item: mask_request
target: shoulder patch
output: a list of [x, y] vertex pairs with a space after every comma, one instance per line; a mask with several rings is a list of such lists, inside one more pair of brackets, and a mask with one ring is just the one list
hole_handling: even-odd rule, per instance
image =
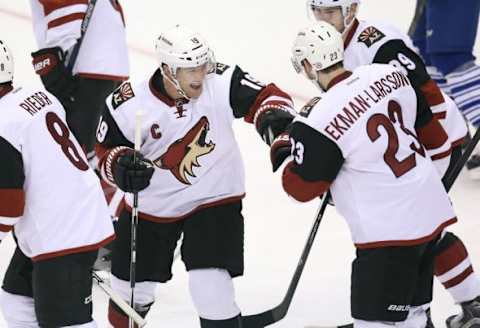
[[314, 97], [300, 110], [299, 115], [303, 116], [304, 117], [308, 117], [310, 113], [314, 107], [321, 99], [321, 97]]
[[231, 66], [222, 63], [218, 63], [218, 61], [215, 65], [215, 73], [219, 75], [221, 75]]
[[130, 82], [125, 82], [113, 92], [111, 104], [114, 110], [118, 108], [122, 104], [135, 96], [132, 88]]
[[385, 34], [376, 28], [372, 26], [369, 26], [359, 34], [358, 40], [359, 42], [363, 42], [368, 47], [372, 46], [372, 45], [385, 37]]

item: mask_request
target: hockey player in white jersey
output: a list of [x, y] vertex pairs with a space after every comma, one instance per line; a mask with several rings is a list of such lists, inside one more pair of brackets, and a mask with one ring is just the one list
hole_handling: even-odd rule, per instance
[[4, 43], [0, 41], [0, 138], [0, 151], [2, 158], [0, 169], [0, 241], [12, 228], [17, 246], [5, 275], [0, 293], [0, 306], [8, 326], [17, 328], [50, 327], [96, 327], [92, 317], [92, 301], [91, 296], [92, 282], [91, 271], [98, 248], [113, 240], [114, 233], [106, 202], [96, 175], [89, 167], [85, 156], [78, 143], [66, 124], [64, 108], [54, 96], [42, 88], [13, 88], [13, 57]]
[[[344, 41], [344, 65], [346, 69], [354, 69], [360, 65], [365, 65], [373, 63], [387, 63], [395, 66], [403, 71], [414, 85], [421, 89], [436, 118], [440, 121], [448, 135], [451, 148], [446, 151], [428, 151], [445, 183], [447, 177], [453, 169], [455, 163], [461, 155], [461, 147], [464, 142], [467, 132], [467, 128], [463, 118], [457, 106], [446, 94], [442, 93], [436, 84], [428, 74], [424, 63], [418, 54], [412, 50], [413, 46], [408, 36], [394, 27], [384, 22], [359, 21], [356, 17], [360, 0], [308, 0], [308, 8], [312, 17], [317, 20], [330, 22], [341, 33]], [[475, 298], [480, 302], [480, 280], [475, 273], [466, 248], [461, 239], [451, 232], [447, 232], [438, 244], [435, 266], [435, 274], [438, 279], [449, 292], [457, 304], [468, 307]]]
[[318, 22], [300, 31], [295, 41], [292, 60], [297, 71], [302, 72], [325, 93], [314, 99], [302, 109], [289, 128], [272, 143], [271, 156], [274, 171], [285, 161], [282, 178], [283, 187], [288, 194], [302, 202], [313, 200], [330, 190], [337, 210], [347, 221], [358, 253], [352, 265], [351, 288], [351, 312], [356, 328], [406, 327], [423, 328], [428, 324], [426, 310], [432, 298], [434, 247], [444, 228], [456, 221], [455, 214], [434, 165], [426, 153], [426, 149], [448, 149], [447, 136], [441, 125], [434, 117], [423, 95], [402, 72], [390, 65], [376, 64], [359, 67], [352, 72], [343, 68], [343, 41], [340, 33], [328, 23]]
[[[176, 26], [160, 35], [156, 42], [156, 51], [159, 67], [146, 81], [135, 85], [125, 82], [107, 100], [107, 105], [98, 129], [97, 137], [101, 171], [106, 180], [127, 192], [139, 191], [139, 214], [135, 295], [135, 308], [145, 316], [155, 298], [154, 285], [158, 282], [166, 282], [172, 278], [171, 269], [174, 249], [182, 232], [182, 259], [189, 274], [190, 293], [200, 319], [200, 326], [204, 328], [241, 328], [240, 310], [235, 301], [232, 279], [243, 274], [243, 233], [242, 199], [245, 195], [243, 162], [232, 128], [235, 117], [254, 124], [261, 137], [268, 143], [290, 123], [295, 114], [290, 96], [272, 84], [265, 85], [237, 67], [214, 62], [213, 52], [201, 36], [182, 26]], [[130, 294], [130, 222], [132, 202], [131, 194], [126, 194], [125, 205], [116, 227], [117, 237], [112, 255], [112, 287], [128, 301]], [[135, 123], [135, 112], [140, 109], [144, 114], [141, 132], [141, 149], [137, 155], [142, 163], [133, 164]], [[109, 322], [116, 328], [127, 327], [127, 319], [112, 303], [109, 309]]]

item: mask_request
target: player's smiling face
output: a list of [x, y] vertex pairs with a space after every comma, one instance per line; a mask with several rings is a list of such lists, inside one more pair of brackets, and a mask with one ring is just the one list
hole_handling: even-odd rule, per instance
[[207, 63], [197, 67], [187, 68], [178, 68], [176, 76], [181, 88], [186, 94], [190, 98], [194, 99], [199, 98], [203, 90], [203, 84], [206, 76], [208, 72], [208, 65]]
[[315, 7], [317, 6], [311, 8], [314, 16], [317, 21], [324, 21], [332, 25], [341, 33], [343, 32], [345, 28], [344, 21], [344, 17], [342, 12], [342, 8], [340, 6], [330, 7]]

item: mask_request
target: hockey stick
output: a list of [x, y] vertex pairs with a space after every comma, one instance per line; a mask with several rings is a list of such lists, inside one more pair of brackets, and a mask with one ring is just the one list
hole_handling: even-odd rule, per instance
[[67, 66], [67, 71], [71, 74], [75, 63], [86, 32], [92, 16], [97, 0], [90, 0], [86, 10], [84, 18], [83, 18], [80, 30], [81, 34], [76, 43], [73, 47], [71, 53], [68, 58], [66, 68]]
[[328, 191], [323, 198], [317, 212], [316, 217], [302, 253], [293, 276], [290, 283], [287, 291], [281, 303], [272, 309], [256, 314], [244, 316], [242, 318], [242, 323], [244, 328], [261, 328], [279, 321], [284, 318], [287, 313], [295, 292], [314, 241], [316, 235], [321, 221], [325, 212], [330, 194]]
[[[138, 192], [133, 192], [133, 201], [131, 221], [131, 249], [130, 272], [130, 286], [131, 290], [130, 305], [134, 309], [134, 295], [136, 275], [136, 259], [137, 237], [138, 215]], [[134, 148], [135, 150], [133, 160], [135, 164], [137, 160], [136, 153], [140, 150], [141, 134], [141, 126], [142, 112], [138, 110], [135, 116], [135, 125]], [[131, 316], [129, 319], [129, 328], [134, 328], [134, 321]]]
[[[458, 177], [465, 164], [470, 157], [470, 156], [477, 145], [480, 139], [480, 129], [477, 129], [473, 137], [466, 147], [460, 158], [456, 161], [452, 170], [446, 178], [444, 185], [448, 193]], [[345, 325], [332, 327], [324, 326], [312, 326], [309, 328], [353, 328], [353, 324], [351, 323]]]
[[107, 282], [104, 281], [96, 272], [92, 272], [93, 279], [97, 284], [109, 297], [123, 312], [137, 324], [140, 328], [145, 326], [147, 322], [126, 302], [116, 293], [112, 289]]
[[458, 159], [449, 175], [445, 179], [445, 187], [448, 192], [460, 173], [466, 162], [467, 162], [478, 143], [480, 139], [480, 129], [477, 129], [473, 137], [466, 147], [460, 158]]
[[414, 17], [413, 18], [408, 31], [408, 35], [412, 38], [415, 31], [417, 27], [419, 21], [425, 9], [426, 4], [428, 0], [417, 0]]

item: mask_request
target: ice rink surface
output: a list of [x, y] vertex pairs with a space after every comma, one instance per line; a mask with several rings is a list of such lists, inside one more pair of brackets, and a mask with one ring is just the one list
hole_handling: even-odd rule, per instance
[[[298, 29], [307, 24], [305, 1], [242, 0], [170, 1], [122, 0], [126, 18], [132, 81], [139, 81], [152, 72], [156, 66], [153, 50], [154, 38], [164, 29], [180, 22], [202, 32], [214, 49], [217, 61], [229, 64], [237, 64], [259, 79], [267, 82], [272, 81], [295, 95], [297, 109], [316, 92], [310, 83], [296, 74], [290, 64], [290, 49]], [[244, 201], [244, 212], [246, 228], [245, 257], [246, 265], [245, 276], [235, 280], [238, 302], [244, 314], [260, 312], [277, 305], [284, 296], [314, 218], [317, 203], [298, 204], [288, 199], [281, 188], [280, 177], [271, 173], [267, 147], [261, 142], [252, 126], [238, 120], [235, 127], [246, 165], [247, 195]], [[311, 325], [330, 325], [350, 322], [349, 309], [349, 287], [350, 265], [354, 252], [347, 226], [333, 207], [328, 207], [287, 318], [272, 327], [295, 328]], [[29, 1], [23, 0], [0, 0], [0, 38], [6, 41], [14, 53], [16, 66], [15, 82], [16, 86], [40, 83], [31, 66], [30, 52], [36, 50], [30, 19]], [[187, 328], [198, 327], [198, 319], [189, 297], [187, 276], [182, 261], [177, 261], [174, 266], [174, 279], [158, 289], [156, 302], [147, 318], [149, 327]], [[480, 203], [480, 181], [474, 181], [462, 173], [452, 190], [451, 195], [460, 222], [451, 229], [463, 239], [469, 250], [476, 269], [480, 271], [480, 208], [474, 207]], [[413, 15], [415, 0], [364, 0], [358, 17], [373, 20], [386, 20], [406, 30]], [[432, 313], [437, 327], [445, 327], [443, 319], [459, 310], [442, 287], [436, 284]], [[107, 298], [100, 290], [94, 289], [95, 317], [100, 327], [108, 327], [106, 318]], [[13, 241], [9, 238], [0, 244], [0, 277], [2, 277], [13, 250]], [[6, 326], [0, 313], [0, 328]]]

